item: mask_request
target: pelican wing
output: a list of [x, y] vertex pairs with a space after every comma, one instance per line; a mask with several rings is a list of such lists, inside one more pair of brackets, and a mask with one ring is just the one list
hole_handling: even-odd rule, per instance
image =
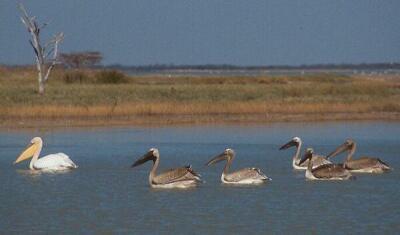
[[312, 157], [311, 160], [313, 164], [313, 167], [318, 166], [329, 164], [331, 164], [333, 163], [328, 160], [323, 156], [319, 155], [316, 155]]
[[344, 169], [341, 165], [333, 164], [325, 164], [327, 165], [322, 165], [312, 170], [312, 174], [317, 178], [345, 178], [349, 176], [350, 176], [350, 174], [348, 170]]
[[364, 157], [360, 157], [362, 158], [351, 160], [346, 162], [346, 168], [350, 169], [351, 170], [357, 170], [361, 169], [377, 167], [379, 168], [390, 169], [390, 168], [388, 165], [378, 158]]
[[268, 178], [267, 176], [262, 173], [260, 169], [256, 168], [246, 168], [224, 175], [225, 180], [226, 180], [230, 182], [238, 182], [243, 180], [252, 179], [256, 179], [267, 180]]
[[62, 153], [58, 153], [56, 154], [52, 154], [39, 158], [34, 164], [34, 168], [39, 170], [42, 169], [57, 170], [62, 169], [77, 168], [77, 165], [74, 163], [72, 161], [66, 154]]
[[195, 180], [196, 181], [201, 181], [200, 176], [200, 175], [195, 172], [191, 167], [192, 166], [188, 166], [184, 167], [172, 169], [165, 171], [154, 177], [153, 181], [157, 184], [167, 184], [176, 182], [181, 181], [191, 180], [191, 181]]
[[[328, 164], [332, 164], [333, 163], [328, 160], [327, 160], [325, 156], [321, 155], [314, 154], [311, 159], [311, 160], [313, 164], [313, 168], [315, 168], [322, 165]], [[303, 162], [300, 166], [303, 167], [307, 167], [308, 165], [309, 160], [307, 158], [307, 160]]]

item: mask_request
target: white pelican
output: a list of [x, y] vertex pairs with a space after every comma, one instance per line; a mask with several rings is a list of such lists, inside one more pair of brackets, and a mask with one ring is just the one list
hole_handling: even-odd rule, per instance
[[38, 159], [43, 145], [43, 140], [39, 137], [34, 137], [31, 141], [29, 145], [20, 155], [15, 161], [14, 164], [21, 162], [30, 158], [32, 158], [30, 162], [29, 169], [33, 170], [50, 171], [55, 171], [73, 169], [79, 167], [75, 163], [74, 164], [66, 154], [62, 153], [51, 154]]
[[378, 158], [366, 157], [361, 157], [358, 159], [351, 159], [356, 149], [356, 144], [354, 140], [349, 139], [326, 157], [333, 157], [344, 151], [348, 150], [348, 154], [346, 159], [343, 165], [344, 167], [352, 172], [365, 173], [382, 173], [392, 170], [388, 165]]
[[223, 160], [227, 161], [221, 176], [221, 181], [226, 184], [257, 184], [264, 183], [268, 180], [272, 180], [270, 178], [263, 174], [259, 168], [246, 168], [236, 171], [230, 173], [228, 172], [231, 164], [235, 156], [234, 150], [227, 148], [224, 152], [217, 156], [211, 159], [206, 165], [209, 166]]
[[[281, 146], [279, 150], [287, 149], [291, 147], [296, 146], [296, 151], [294, 157], [293, 155], [292, 163], [292, 167], [297, 170], [306, 170], [308, 165], [308, 159], [304, 162], [301, 164], [299, 164], [300, 160], [300, 155], [302, 143], [301, 139], [298, 137], [294, 137], [292, 140], [282, 146]], [[327, 164], [331, 164], [333, 163], [328, 160], [324, 157], [325, 156], [313, 154], [311, 160], [313, 163], [313, 168], [318, 167], [318, 166]]]
[[[347, 180], [353, 178], [354, 178], [349, 171], [339, 164], [326, 164], [312, 169], [313, 163], [314, 162], [310, 161], [309, 160], [308, 165], [305, 174], [306, 179], [311, 180]], [[300, 164], [304, 162], [308, 159], [311, 159], [313, 154], [313, 150], [312, 148], [308, 148], [300, 162]]]
[[168, 170], [161, 173], [157, 175], [156, 172], [160, 161], [160, 157], [158, 149], [154, 148], [150, 148], [148, 152], [134, 163], [131, 167], [135, 167], [144, 163], [150, 160], [154, 161], [153, 162], [153, 166], [150, 172], [149, 179], [149, 183], [151, 187], [156, 188], [185, 188], [197, 186], [201, 182], [200, 175], [193, 170], [190, 165], [185, 167], [177, 168]]

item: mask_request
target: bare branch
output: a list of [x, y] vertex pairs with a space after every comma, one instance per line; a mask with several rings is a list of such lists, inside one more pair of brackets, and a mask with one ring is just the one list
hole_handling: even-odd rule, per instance
[[21, 11], [22, 15], [20, 18], [21, 18], [21, 20], [28, 29], [29, 30], [31, 30], [33, 28], [32, 21], [33, 20], [35, 19], [30, 18], [24, 6], [20, 3], [18, 5], [19, 10]]
[[40, 33], [40, 28], [38, 26], [37, 22], [33, 20], [32, 20], [34, 27], [34, 29], [35, 33], [39, 35]]
[[33, 47], [36, 57], [39, 57], [39, 53], [38, 53], [37, 49], [32, 42], [32, 40], [29, 40], [31, 46]]
[[46, 50], [50, 47], [54, 47], [55, 41], [54, 37], [46, 43], [43, 48]]
[[25, 25], [29, 32], [31, 32], [29, 30], [30, 28], [28, 24], [24, 18], [22, 17], [20, 17], [20, 19], [24, 25]]
[[48, 68], [46, 74], [44, 78], [45, 81], [47, 81], [49, 77], [49, 75], [51, 71], [57, 63], [58, 49], [58, 44], [63, 40], [64, 36], [64, 35], [62, 32], [54, 36], [53, 41], [54, 39], [54, 47], [52, 48], [53, 52], [53, 59], [50, 66]]
[[47, 51], [47, 54], [45, 56], [46, 60], [52, 53], [53, 51], [54, 53], [55, 48], [54, 47], [50, 49], [48, 53]]
[[28, 14], [23, 4], [22, 3], [18, 3], [18, 9], [22, 12], [24, 16], [28, 17]]

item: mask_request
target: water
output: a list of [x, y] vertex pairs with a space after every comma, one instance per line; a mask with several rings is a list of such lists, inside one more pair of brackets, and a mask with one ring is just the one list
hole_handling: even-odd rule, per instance
[[[57, 129], [0, 131], [0, 234], [41, 233], [119, 234], [130, 233], [170, 234], [181, 233], [208, 234], [241, 234], [245, 233], [292, 234], [334, 234], [341, 233], [396, 234], [400, 229], [400, 162], [399, 145], [400, 122], [338, 122], [334, 123], [304, 123], [236, 126], [231, 125], [182, 127], [78, 129], [63, 130]], [[364, 155], [378, 156], [395, 168], [393, 172], [381, 175], [358, 175], [357, 180], [345, 182], [315, 182], [305, 181], [303, 172], [294, 172], [291, 167], [291, 160], [294, 150], [278, 151], [279, 147], [293, 136], [301, 136], [305, 146], [312, 146], [317, 153], [328, 153], [348, 137], [354, 138], [359, 145], [355, 156]], [[129, 167], [137, 158], [145, 153], [151, 146], [159, 148], [161, 156], [161, 169], [191, 164], [195, 170], [201, 173], [206, 183], [197, 188], [188, 190], [154, 190], [149, 187], [147, 179], [151, 163], [133, 169]], [[11, 164], [33, 136], [43, 136], [45, 142], [42, 154], [65, 152], [80, 166], [77, 170], [61, 174], [32, 174], [27, 169], [27, 162], [15, 166]], [[235, 187], [220, 185], [220, 175], [223, 167], [223, 163], [210, 167], [203, 166], [210, 158], [223, 151], [227, 147], [235, 148], [237, 156], [233, 164], [234, 169], [251, 166], [258, 166], [274, 181], [262, 186]]]
[[400, 74], [400, 70], [394, 69], [363, 69], [359, 70], [355, 69], [175, 69], [148, 71], [138, 71], [126, 69], [125, 71], [128, 75], [132, 76], [155, 75], [161, 75], [169, 77], [172, 76], [199, 76], [204, 77], [211, 76], [209, 77], [218, 76], [291, 76], [308, 75], [312, 75], [324, 73], [328, 73], [340, 75], [354, 75], [358, 74], [363, 75], [371, 75], [375, 76], [380, 75]]

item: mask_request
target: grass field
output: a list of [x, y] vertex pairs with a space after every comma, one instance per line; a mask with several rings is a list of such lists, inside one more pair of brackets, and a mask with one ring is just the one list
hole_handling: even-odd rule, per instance
[[360, 76], [346, 76], [331, 74], [319, 74], [302, 76], [250, 77], [196, 77], [136, 76], [128, 77], [121, 84], [107, 84], [96, 82], [96, 71], [85, 71], [86, 79], [80, 83], [65, 83], [64, 78], [66, 71], [59, 69], [54, 71], [46, 88], [46, 93], [43, 97], [37, 94], [36, 74], [34, 68], [18, 68], [0, 67], [0, 126], [68, 125], [138, 124], [167, 124], [215, 122], [252, 122], [312, 120], [373, 119], [400, 119], [400, 75]]

